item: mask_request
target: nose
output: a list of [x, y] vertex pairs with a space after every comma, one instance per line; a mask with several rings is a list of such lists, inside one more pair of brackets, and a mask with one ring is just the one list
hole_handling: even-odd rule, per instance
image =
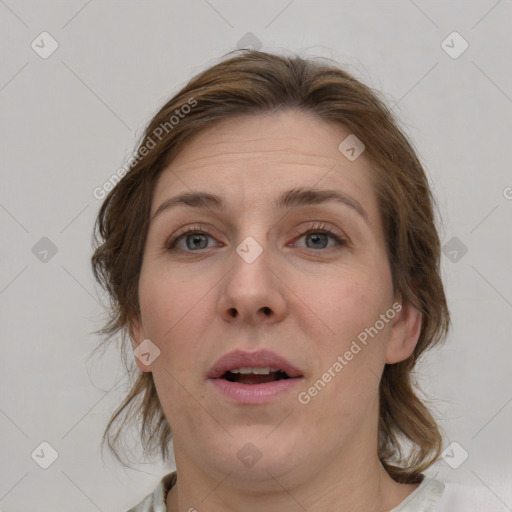
[[219, 300], [219, 312], [225, 321], [232, 323], [234, 322], [254, 326], [260, 323], [274, 323], [282, 321], [287, 312], [286, 287], [279, 275], [284, 273], [276, 267], [276, 261], [272, 258], [269, 250], [252, 237], [247, 237], [237, 247], [230, 256], [230, 268], [223, 283]]

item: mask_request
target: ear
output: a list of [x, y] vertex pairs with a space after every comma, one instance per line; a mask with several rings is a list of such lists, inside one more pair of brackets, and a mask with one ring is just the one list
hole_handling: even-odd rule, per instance
[[389, 341], [386, 352], [386, 364], [393, 364], [407, 359], [413, 352], [420, 336], [422, 323], [422, 313], [410, 303], [401, 304], [401, 309], [396, 308], [397, 314], [392, 324]]
[[[146, 339], [145, 332], [141, 322], [140, 318], [136, 318], [130, 322], [129, 332], [132, 344], [133, 351], [142, 341]], [[134, 354], [135, 362], [142, 372], [151, 372], [151, 366], [144, 364], [142, 360], [140, 359]]]

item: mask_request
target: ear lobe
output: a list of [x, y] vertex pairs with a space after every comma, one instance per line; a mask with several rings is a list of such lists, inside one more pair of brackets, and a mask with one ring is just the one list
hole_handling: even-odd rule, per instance
[[422, 313], [410, 303], [402, 304], [402, 309], [398, 312], [397, 317], [394, 321], [391, 329], [390, 336], [386, 353], [386, 364], [393, 364], [407, 359], [413, 352], [417, 344], [421, 332], [422, 320]]
[[[132, 345], [132, 349], [135, 350], [140, 343], [146, 338], [144, 330], [141, 323], [140, 319], [135, 319], [130, 322], [129, 333], [131, 340]], [[142, 372], [151, 372], [151, 367], [145, 364], [134, 354], [135, 361], [137, 365]]]

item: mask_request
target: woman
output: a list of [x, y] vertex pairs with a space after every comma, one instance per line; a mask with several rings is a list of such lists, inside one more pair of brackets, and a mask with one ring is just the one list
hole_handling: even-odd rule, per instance
[[334, 65], [246, 50], [204, 71], [188, 83], [152, 119], [124, 177], [105, 199], [97, 219], [98, 242], [92, 261], [96, 277], [113, 298], [112, 318], [102, 332], [109, 340], [120, 331], [135, 353], [134, 387], [109, 422], [104, 438], [116, 455], [122, 427], [131, 419], [141, 420], [141, 440], [146, 453], [158, 451], [169, 462], [171, 434], [177, 471], [165, 476], [154, 491], [130, 512], [225, 511], [378, 511], [447, 510], [449, 496], [442, 481], [425, 477], [423, 473], [440, 455], [443, 440], [435, 420], [415, 392], [410, 375], [420, 355], [445, 339], [450, 319], [439, 270], [440, 244], [434, 221], [433, 200], [424, 170], [408, 141], [377, 94]]

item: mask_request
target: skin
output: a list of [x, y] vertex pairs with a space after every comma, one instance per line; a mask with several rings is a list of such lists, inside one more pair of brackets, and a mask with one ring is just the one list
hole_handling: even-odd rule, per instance
[[[178, 480], [167, 498], [167, 512], [204, 511], [328, 512], [364, 510], [386, 512], [401, 503], [418, 485], [400, 484], [391, 479], [378, 460], [377, 449], [379, 380], [385, 365], [405, 360], [413, 351], [421, 331], [421, 314], [408, 303], [306, 406], [298, 402], [297, 395], [314, 384], [350, 346], [360, 332], [374, 324], [401, 297], [394, 297], [383, 231], [369, 163], [364, 154], [351, 163], [337, 148], [349, 132], [303, 112], [289, 111], [227, 120], [195, 137], [162, 173], [154, 191], [151, 214], [167, 199], [180, 193], [200, 190], [222, 195], [229, 208], [224, 212], [180, 206], [163, 212], [150, 222], [139, 283], [140, 318], [134, 319], [130, 330], [134, 348], [147, 337], [162, 351], [150, 366], [136, 359], [141, 371], [151, 371], [166, 418], [172, 428]], [[303, 372], [304, 384], [264, 405], [232, 405], [206, 380], [207, 371], [223, 354], [236, 349], [269, 348], [284, 356]], [[272, 210], [270, 203], [280, 192], [298, 186], [338, 189], [360, 202], [367, 215], [367, 222], [353, 209], [335, 202], [280, 211]], [[165, 242], [181, 227], [199, 224], [210, 232], [195, 242], [191, 233], [177, 242], [182, 251], [167, 251]], [[249, 235], [262, 246], [263, 253], [250, 265], [236, 253], [236, 247]], [[249, 469], [237, 458], [238, 451], [249, 441], [256, 446], [262, 458]], [[315, 241], [314, 221], [321, 221], [348, 240], [348, 245], [340, 245], [330, 236]]]

